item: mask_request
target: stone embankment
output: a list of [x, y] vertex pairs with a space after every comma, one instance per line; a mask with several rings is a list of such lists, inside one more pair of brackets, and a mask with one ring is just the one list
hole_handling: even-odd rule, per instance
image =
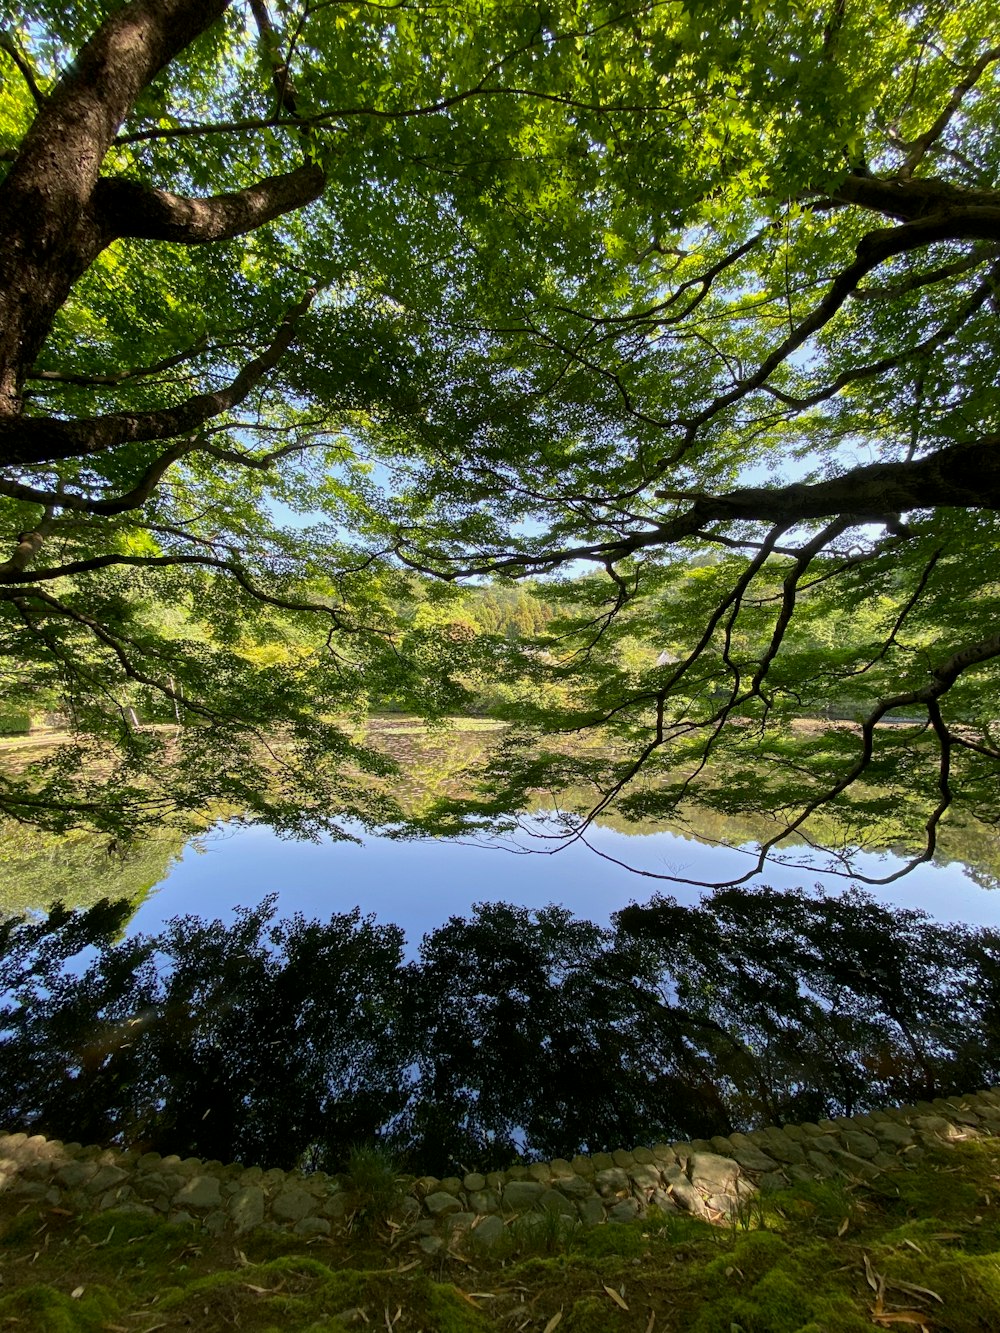
[[[842, 1177], [858, 1181], [904, 1169], [933, 1147], [986, 1136], [1000, 1136], [1000, 1089], [856, 1116], [697, 1140], [563, 1159], [463, 1177], [406, 1179], [393, 1218], [397, 1237], [432, 1255], [447, 1246], [493, 1246], [511, 1223], [541, 1224], [554, 1213], [569, 1225], [593, 1226], [640, 1217], [651, 1208], [725, 1222], [753, 1196], [805, 1179]], [[350, 1223], [354, 1209], [365, 1206], [349, 1179], [148, 1153], [142, 1155], [64, 1143], [21, 1133], [0, 1136], [0, 1193], [84, 1214], [115, 1209], [161, 1217], [215, 1234], [242, 1234], [258, 1228], [283, 1229], [306, 1238], [325, 1236]]]

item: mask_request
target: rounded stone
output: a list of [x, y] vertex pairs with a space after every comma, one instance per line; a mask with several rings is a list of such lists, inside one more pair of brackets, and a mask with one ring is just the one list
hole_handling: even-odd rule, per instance
[[461, 1193], [462, 1187], [462, 1183], [461, 1179], [455, 1176], [451, 1176], [442, 1179], [440, 1183], [440, 1190], [457, 1197]]
[[816, 1173], [823, 1177], [830, 1178], [837, 1175], [836, 1169], [832, 1164], [827, 1156], [820, 1152], [812, 1150], [808, 1150], [807, 1157], [809, 1162]]
[[574, 1174], [570, 1176], [560, 1177], [555, 1181], [555, 1187], [568, 1197], [577, 1198], [590, 1197], [594, 1192], [594, 1187], [592, 1183], [578, 1175]]
[[95, 1163], [86, 1161], [74, 1161], [66, 1164], [56, 1173], [55, 1179], [59, 1184], [68, 1189], [74, 1189], [86, 1184], [96, 1174], [98, 1169]]
[[605, 1222], [606, 1218], [605, 1208], [601, 1200], [594, 1195], [589, 1198], [580, 1200], [576, 1206], [582, 1223], [586, 1227], [592, 1227], [600, 1225]]
[[690, 1160], [689, 1167], [692, 1183], [707, 1193], [725, 1192], [740, 1174], [740, 1167], [735, 1160], [712, 1153], [698, 1153], [693, 1154]]
[[209, 1213], [204, 1219], [202, 1223], [203, 1229], [213, 1236], [219, 1236], [225, 1231], [227, 1224], [227, 1220], [225, 1212], [221, 1209], [216, 1209]]
[[696, 1216], [703, 1218], [707, 1217], [707, 1211], [700, 1191], [690, 1184], [681, 1182], [671, 1185], [669, 1192], [677, 1204], [686, 1211]]
[[765, 1172], [777, 1169], [777, 1165], [774, 1159], [752, 1144], [736, 1144], [732, 1149], [732, 1158], [744, 1169], [755, 1172]]
[[650, 1198], [649, 1204], [664, 1213], [677, 1213], [679, 1210], [672, 1197], [667, 1193], [661, 1190], [653, 1193]]
[[802, 1165], [805, 1161], [805, 1155], [802, 1147], [790, 1139], [779, 1131], [774, 1131], [765, 1141], [762, 1146], [765, 1152], [783, 1164], [795, 1164]]
[[468, 1197], [470, 1209], [480, 1215], [488, 1215], [500, 1212], [499, 1198], [494, 1190], [480, 1190], [478, 1191], [470, 1191]]
[[463, 1180], [463, 1185], [466, 1190], [472, 1192], [482, 1192], [486, 1187], [486, 1180], [484, 1176], [478, 1173], [467, 1173]]
[[271, 1202], [271, 1214], [276, 1221], [295, 1223], [314, 1211], [315, 1201], [310, 1193], [295, 1185], [290, 1185], [279, 1191]]
[[624, 1169], [617, 1167], [612, 1167], [596, 1173], [594, 1180], [598, 1192], [605, 1198], [612, 1198], [630, 1192], [630, 1179], [628, 1174]]
[[632, 1184], [641, 1191], [660, 1188], [663, 1183], [660, 1171], [655, 1165], [637, 1163], [627, 1173]]
[[307, 1237], [323, 1235], [329, 1235], [331, 1231], [331, 1224], [326, 1219], [314, 1216], [308, 1216], [299, 1220], [294, 1226], [293, 1231], [295, 1235]]
[[548, 1188], [541, 1195], [538, 1200], [538, 1204], [544, 1211], [576, 1217], [576, 1210], [573, 1203], [562, 1193], [558, 1189]]
[[265, 1195], [263, 1189], [253, 1184], [241, 1187], [230, 1198], [228, 1202], [229, 1215], [238, 1235], [261, 1225], [264, 1221], [265, 1205]]
[[119, 1185], [126, 1180], [128, 1173], [119, 1167], [115, 1166], [101, 1166], [87, 1184], [88, 1191], [95, 1194], [104, 1192]]
[[829, 1154], [840, 1149], [841, 1145], [836, 1138], [829, 1134], [821, 1134], [810, 1139], [805, 1146], [810, 1151], [825, 1153]]
[[631, 1198], [621, 1201], [612, 1206], [608, 1212], [608, 1221], [626, 1223], [632, 1221], [639, 1215], [641, 1208], [637, 1200]]
[[841, 1135], [846, 1148], [856, 1156], [868, 1159], [874, 1158], [879, 1149], [878, 1141], [869, 1134], [858, 1131], [845, 1130]]
[[427, 1195], [423, 1200], [424, 1206], [433, 1217], [441, 1217], [462, 1211], [462, 1205], [459, 1199], [450, 1193], [440, 1190]]
[[505, 1231], [505, 1225], [499, 1216], [493, 1215], [479, 1217], [477, 1222], [470, 1228], [468, 1236], [468, 1243], [484, 1248], [490, 1248], [502, 1237]]
[[538, 1202], [545, 1188], [539, 1181], [510, 1181], [506, 1186], [503, 1193], [503, 1205], [506, 1210], [518, 1211], [525, 1211], [534, 1207]]
[[176, 1207], [183, 1209], [191, 1208], [208, 1210], [220, 1207], [222, 1202], [220, 1184], [216, 1176], [194, 1175], [183, 1183], [174, 1196], [173, 1201]]

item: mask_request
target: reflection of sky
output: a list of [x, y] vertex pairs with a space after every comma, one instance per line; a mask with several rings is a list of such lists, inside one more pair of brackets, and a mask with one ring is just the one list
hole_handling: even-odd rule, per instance
[[[151, 931], [170, 916], [188, 913], [229, 921], [237, 904], [253, 906], [269, 893], [278, 894], [277, 915], [299, 912], [319, 919], [357, 906], [384, 922], [402, 926], [413, 948], [422, 935], [455, 915], [467, 915], [476, 901], [506, 901], [532, 909], [557, 902], [579, 916], [606, 924], [611, 913], [633, 901], [644, 902], [657, 890], [684, 903], [696, 903], [702, 891], [637, 876], [576, 844], [554, 855], [530, 855], [439, 839], [398, 842], [378, 837], [366, 837], [364, 844], [286, 841], [264, 827], [237, 828], [221, 825], [201, 841], [203, 852], [191, 847], [137, 914], [132, 928]], [[938, 920], [1000, 926], [1000, 894], [981, 889], [956, 864], [946, 867], [922, 866], [901, 881], [869, 891], [883, 902], [922, 909]], [[641, 869], [693, 878], [718, 879], [746, 870], [745, 856], [667, 833], [633, 836], [598, 827], [588, 835], [597, 849]], [[776, 865], [756, 882], [784, 888], [822, 883], [836, 892], [845, 888], [845, 880]], [[883, 873], [902, 864], [895, 857], [870, 854], [857, 857], [863, 873]]]

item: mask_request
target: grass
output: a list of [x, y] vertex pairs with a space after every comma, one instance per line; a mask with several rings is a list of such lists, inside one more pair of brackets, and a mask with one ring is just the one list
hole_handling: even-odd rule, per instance
[[[808, 1182], [762, 1200], [724, 1228], [713, 1228], [680, 1214], [651, 1214], [642, 1220], [587, 1230], [565, 1226], [512, 1224], [500, 1244], [483, 1254], [470, 1247], [429, 1257], [389, 1221], [365, 1233], [355, 1226], [308, 1242], [278, 1233], [213, 1238], [146, 1216], [107, 1213], [84, 1221], [53, 1208], [0, 1195], [0, 1329], [23, 1333], [134, 1333], [180, 1330], [313, 1333], [366, 1329], [405, 1333], [664, 1333], [851, 1333], [874, 1329], [926, 1329], [933, 1333], [990, 1333], [1000, 1327], [1000, 1145], [985, 1140], [932, 1151], [910, 1168], [872, 1182]], [[356, 1187], [390, 1188], [388, 1163], [357, 1161]]]

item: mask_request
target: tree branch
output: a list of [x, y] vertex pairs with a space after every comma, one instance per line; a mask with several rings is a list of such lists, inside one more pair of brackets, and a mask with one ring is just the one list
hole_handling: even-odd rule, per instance
[[5, 31], [0, 31], [0, 49], [8, 54], [17, 67], [23, 78], [33, 99], [38, 107], [44, 107], [47, 99], [37, 84], [32, 66], [16, 43], [12, 35]]
[[54, 370], [33, 370], [26, 373], [25, 379], [52, 383], [63, 383], [86, 387], [116, 386], [131, 379], [148, 377], [161, 373], [197, 356], [208, 349], [208, 339], [203, 335], [190, 347], [147, 366], [130, 368], [120, 371], [101, 374], [91, 374]]
[[926, 131], [906, 146], [908, 156], [897, 174], [900, 180], [909, 180], [922, 162], [928, 150], [942, 135], [967, 94], [976, 84], [989, 65], [1000, 59], [1000, 47], [992, 47], [984, 52], [971, 68], [967, 76], [956, 85], [947, 104]]
[[193, 245], [225, 240], [253, 231], [287, 213], [298, 209], [315, 200], [322, 193], [326, 178], [323, 169], [315, 163], [308, 163], [280, 176], [266, 178], [243, 190], [205, 198], [185, 197], [120, 178], [101, 178], [95, 189], [94, 204], [100, 227], [107, 238], [131, 237]]
[[287, 312], [272, 343], [262, 354], [245, 365], [228, 387], [197, 395], [174, 407], [143, 413], [123, 413], [66, 421], [54, 418], [0, 419], [0, 459], [4, 464], [19, 466], [46, 463], [65, 458], [84, 457], [103, 452], [125, 443], [165, 439], [191, 433], [204, 423], [240, 404], [261, 380], [278, 362], [293, 340], [297, 321], [313, 301], [316, 289], [310, 289], [298, 303]]

